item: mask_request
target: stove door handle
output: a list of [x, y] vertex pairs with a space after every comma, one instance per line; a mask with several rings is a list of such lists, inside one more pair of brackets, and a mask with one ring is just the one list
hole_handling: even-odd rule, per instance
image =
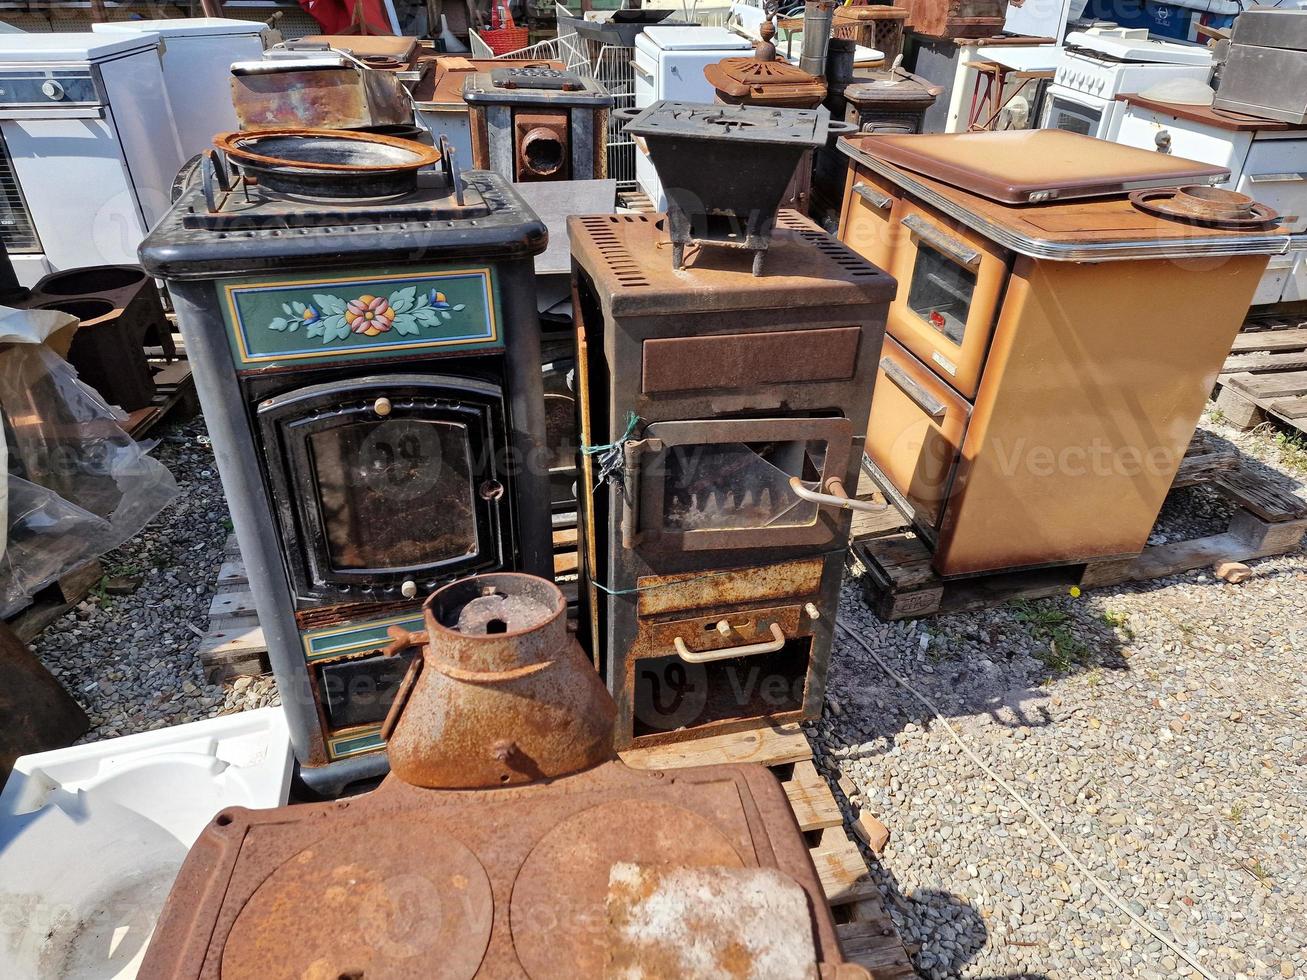
[[411, 693], [424, 666], [423, 648], [428, 639], [427, 631], [408, 632], [401, 627], [393, 626], [388, 629], [388, 634], [393, 641], [381, 652], [387, 657], [394, 656], [407, 647], [413, 646], [417, 648], [413, 658], [393, 697], [391, 706], [381, 726], [380, 736], [383, 741], [389, 741]]
[[894, 201], [892, 197], [863, 182], [859, 181], [852, 185], [853, 192], [857, 194], [872, 207], [878, 210], [888, 210]]
[[753, 655], [773, 653], [782, 649], [787, 641], [779, 624], [771, 623], [769, 630], [772, 640], [707, 651], [691, 651], [680, 636], [674, 637], [674, 647], [678, 657], [687, 663], [698, 664]]
[[901, 223], [920, 239], [941, 252], [968, 270], [974, 271], [980, 267], [982, 257], [981, 253], [963, 241], [936, 227], [920, 216], [913, 214], [903, 218]]
[[891, 358], [887, 356], [880, 361], [879, 367], [883, 373], [919, 408], [935, 421], [943, 420], [947, 412], [947, 406], [928, 391]]
[[840, 479], [834, 477], [825, 483], [827, 492], [820, 492], [806, 488], [798, 477], [793, 477], [789, 480], [791, 489], [799, 498], [816, 504], [822, 507], [830, 507], [843, 510], [877, 513], [888, 509], [888, 503], [880, 503], [855, 499], [848, 496]]

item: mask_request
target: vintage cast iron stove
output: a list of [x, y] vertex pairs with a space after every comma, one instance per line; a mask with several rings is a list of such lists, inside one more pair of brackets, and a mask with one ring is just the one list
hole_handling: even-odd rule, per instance
[[827, 116], [814, 110], [730, 105], [706, 105], [662, 100], [642, 110], [623, 110], [617, 114], [630, 119], [623, 131], [644, 139], [668, 199], [667, 217], [674, 269], [682, 269], [688, 244], [743, 249], [753, 253], [753, 274], [760, 276], [777, 212], [804, 152], [825, 144], [830, 125]]
[[759, 719], [799, 720], [819, 715], [849, 527], [849, 510], [870, 506], [853, 499], [887, 310], [894, 280], [792, 211], [781, 211], [772, 238], [768, 276], [754, 277], [747, 253], [693, 247], [679, 272], [667, 264], [668, 220], [656, 215], [616, 215], [570, 218], [582, 444], [610, 449], [583, 456], [581, 483], [584, 639], [603, 666], [618, 707], [618, 747], [701, 736], [756, 725]]
[[[255, 146], [244, 136], [225, 139], [234, 160], [258, 167], [257, 183], [214, 158], [141, 247], [146, 269], [167, 281], [184, 335], [303, 777], [322, 792], [333, 795], [347, 782], [386, 771], [380, 730], [405, 664], [381, 655], [389, 625], [418, 625], [418, 596], [468, 573], [512, 568], [550, 575], [551, 557], [543, 425], [543, 403], [532, 256], [545, 246], [545, 228], [497, 174], [415, 171], [431, 150], [417, 144], [347, 133], [303, 137], [263, 133]], [[387, 184], [383, 196], [341, 197], [346, 181], [369, 196]]]
[[609, 111], [615, 101], [599, 81], [548, 67], [519, 66], [475, 73], [466, 80], [462, 95], [469, 108], [474, 164], [479, 169], [493, 170], [516, 182], [604, 179], [607, 174], [607, 132]]
[[[611, 757], [612, 702], [566, 627], [566, 601], [554, 585], [528, 575], [477, 576], [437, 591], [424, 606], [427, 635], [397, 639], [425, 643], [391, 746], [393, 772], [375, 792], [339, 801], [266, 810], [228, 809], [218, 814], [191, 850], [168, 899], [139, 974], [143, 980], [338, 978], [595, 978], [625, 975], [687, 978], [729, 976], [867, 980], [867, 971], [841, 961], [833, 923], [807, 850], [777, 780], [761, 766], [739, 765], [666, 771], [633, 771]], [[693, 957], [711, 950], [706, 968]], [[647, 903], [660, 899], [659, 918]]]

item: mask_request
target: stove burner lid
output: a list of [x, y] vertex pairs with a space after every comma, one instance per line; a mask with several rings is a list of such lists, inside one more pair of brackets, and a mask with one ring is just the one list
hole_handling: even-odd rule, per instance
[[546, 90], [579, 91], [585, 87], [581, 77], [573, 72], [544, 67], [527, 66], [523, 67], [495, 69], [490, 72], [492, 83], [496, 88], [507, 89], [539, 89]]
[[1190, 185], [1181, 187], [1134, 191], [1129, 195], [1131, 203], [1140, 210], [1162, 217], [1209, 227], [1233, 229], [1248, 228], [1252, 229], [1265, 228], [1277, 221], [1280, 215], [1272, 209], [1241, 193], [1203, 185]]
[[396, 980], [469, 980], [477, 974], [491, 938], [494, 904], [489, 875], [474, 853], [439, 822], [411, 811], [346, 829], [337, 828], [273, 870], [239, 910], [222, 952], [222, 980], [260, 980], [272, 976], [343, 978], [382, 976]]
[[664, 100], [655, 103], [636, 114], [624, 127], [624, 132], [647, 138], [663, 139], [686, 138], [700, 140], [782, 145], [804, 148], [825, 145], [829, 119], [815, 110], [737, 105], [711, 105]]

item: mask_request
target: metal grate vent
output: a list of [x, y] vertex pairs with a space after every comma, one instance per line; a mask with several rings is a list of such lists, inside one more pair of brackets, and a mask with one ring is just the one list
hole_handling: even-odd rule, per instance
[[41, 244], [11, 161], [2, 135], [0, 135], [0, 240], [9, 254], [41, 253]]
[[813, 229], [807, 221], [783, 212], [778, 215], [776, 226], [791, 230], [836, 262], [839, 266], [851, 275], [857, 277], [868, 277], [882, 275], [882, 271], [850, 249], [843, 243], [824, 232]]
[[623, 214], [615, 215], [585, 216], [580, 219], [591, 239], [620, 284], [625, 287], [652, 286], [651, 282], [642, 272], [614, 227], [619, 223], [647, 223], [649, 219], [646, 215]]

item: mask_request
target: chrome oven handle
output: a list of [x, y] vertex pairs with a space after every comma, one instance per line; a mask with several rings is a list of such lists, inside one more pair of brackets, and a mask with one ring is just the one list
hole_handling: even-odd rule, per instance
[[930, 393], [918, 382], [910, 377], [901, 366], [888, 357], [883, 357], [880, 362], [879, 367], [891, 381], [919, 408], [934, 420], [938, 421], [945, 416], [947, 407], [944, 403]]
[[881, 210], [888, 210], [894, 201], [892, 197], [865, 183], [859, 181], [852, 184], [852, 191], [857, 194], [872, 207]]
[[772, 640], [707, 651], [691, 651], [680, 636], [674, 637], [674, 648], [678, 657], [687, 663], [698, 664], [746, 656], [773, 653], [782, 649], [786, 642], [783, 631], [779, 624], [771, 623], [769, 630]]
[[798, 477], [792, 477], [789, 482], [792, 491], [800, 498], [823, 507], [831, 507], [843, 510], [877, 513], [888, 509], [888, 503], [878, 503], [850, 498], [847, 494], [840, 479], [832, 478], [826, 482], [826, 492], [813, 491], [804, 486]]
[[913, 214], [903, 218], [901, 223], [925, 242], [943, 253], [963, 267], [973, 271], [979, 267], [982, 256], [980, 252], [959, 239], [939, 229], [920, 216]]

